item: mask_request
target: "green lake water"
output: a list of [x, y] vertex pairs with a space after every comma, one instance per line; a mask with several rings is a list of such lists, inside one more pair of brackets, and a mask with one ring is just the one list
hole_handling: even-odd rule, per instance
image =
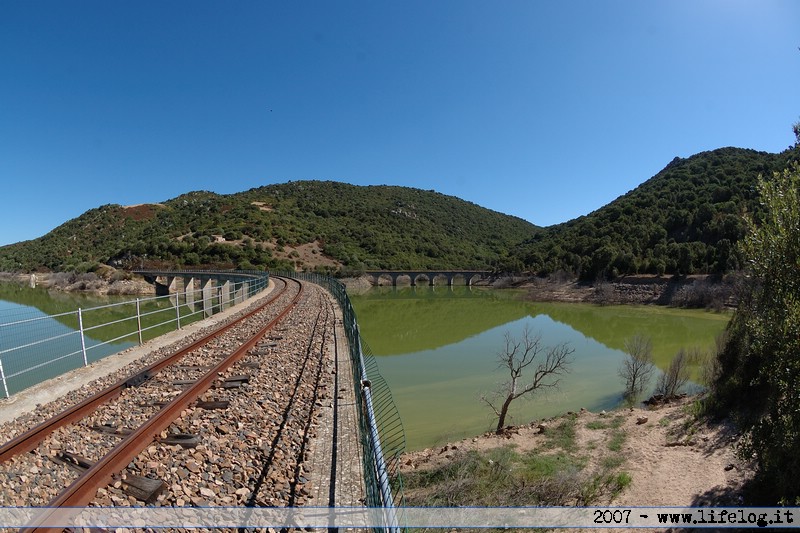
[[491, 393], [506, 377], [497, 364], [497, 353], [502, 348], [506, 331], [518, 338], [526, 326], [541, 336], [545, 347], [567, 342], [574, 351], [570, 373], [564, 376], [557, 390], [537, 392], [512, 404], [512, 424], [520, 424], [584, 407], [590, 410], [610, 409], [621, 405], [624, 382], [618, 375], [625, 340], [638, 333], [652, 337], [655, 361], [663, 369], [680, 348], [710, 349], [729, 321], [729, 314], [649, 306], [599, 306], [588, 304], [540, 303], [523, 300], [524, 292], [458, 287], [409, 287], [403, 288], [377, 287], [359, 295], [350, 295], [358, 320], [362, 336], [377, 357], [379, 369], [389, 385], [404, 424], [408, 450], [420, 449], [492, 429], [493, 413], [480, 399], [482, 394]]

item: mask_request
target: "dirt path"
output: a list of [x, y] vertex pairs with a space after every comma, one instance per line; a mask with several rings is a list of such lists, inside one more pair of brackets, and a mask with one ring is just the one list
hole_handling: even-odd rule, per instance
[[695, 423], [692, 415], [686, 412], [692, 403], [688, 403], [639, 414], [648, 417], [648, 423], [636, 425], [636, 415], [630, 415], [625, 426], [628, 436], [623, 451], [627, 458], [624, 468], [631, 474], [632, 483], [613, 503], [623, 506], [715, 506], [740, 504], [739, 491], [748, 471], [736, 456], [735, 451], [738, 436], [729, 424], [708, 425]]

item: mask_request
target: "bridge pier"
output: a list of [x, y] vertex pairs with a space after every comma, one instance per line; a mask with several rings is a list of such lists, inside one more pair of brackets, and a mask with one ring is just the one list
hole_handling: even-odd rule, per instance
[[226, 280], [221, 287], [220, 300], [220, 308], [224, 309], [230, 305], [231, 295], [231, 284], [229, 280]]
[[195, 309], [195, 278], [190, 276], [191, 277], [184, 277], [184, 296], [186, 304], [190, 308], [193, 313]]
[[201, 290], [203, 302], [203, 310], [206, 317], [212, 316], [213, 312], [213, 280], [210, 278], [201, 281]]
[[266, 287], [270, 276], [267, 272], [253, 271], [230, 271], [226, 270], [216, 271], [155, 271], [135, 270], [134, 273], [142, 275], [148, 282], [155, 285], [157, 296], [170, 296], [174, 294], [175, 298], [170, 297], [170, 301], [177, 307], [179, 317], [181, 301], [195, 313], [199, 305], [204, 317], [210, 317], [218, 310], [222, 310], [244, 301]]
[[244, 301], [246, 297], [246, 285], [242, 284], [237, 291], [234, 296], [234, 302], [237, 303]]

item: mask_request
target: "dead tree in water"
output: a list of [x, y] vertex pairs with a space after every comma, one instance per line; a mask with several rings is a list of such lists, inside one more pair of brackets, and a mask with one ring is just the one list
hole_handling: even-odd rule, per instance
[[630, 338], [626, 339], [624, 344], [626, 355], [618, 371], [619, 375], [625, 380], [625, 390], [624, 397], [631, 403], [647, 388], [655, 368], [652, 356], [652, 339], [641, 334], [637, 334]]
[[[501, 433], [504, 428], [510, 405], [515, 400], [540, 388], [553, 388], [559, 384], [561, 375], [569, 372], [570, 356], [574, 351], [566, 342], [552, 347], [542, 347], [541, 334], [533, 334], [526, 325], [521, 339], [514, 338], [508, 331], [505, 335], [505, 347], [497, 355], [499, 366], [507, 370], [510, 378], [503, 383], [491, 399], [483, 394], [482, 399], [494, 412], [498, 419], [496, 433]], [[529, 366], [535, 368], [530, 380], [526, 380], [523, 374]]]

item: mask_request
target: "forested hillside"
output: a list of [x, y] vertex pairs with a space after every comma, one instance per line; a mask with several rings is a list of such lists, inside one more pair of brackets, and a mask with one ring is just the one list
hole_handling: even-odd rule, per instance
[[661, 172], [604, 207], [566, 223], [542, 229], [520, 219], [489, 210], [457, 198], [430, 191], [394, 186], [359, 186], [327, 181], [301, 181], [265, 186], [230, 195], [194, 191], [162, 203], [131, 206], [107, 205], [91, 210], [57, 228], [41, 238], [0, 248], [0, 271], [63, 270], [87, 271], [104, 262], [123, 267], [317, 268], [332, 272], [356, 272], [366, 269], [401, 268], [428, 269], [489, 269], [545, 275], [560, 271], [591, 281], [638, 273], [667, 274], [724, 273], [740, 266], [735, 244], [744, 236], [744, 213], [758, 214], [761, 209], [755, 184], [759, 175], [770, 177], [798, 158], [800, 147], [776, 154], [729, 147], [673, 160]]
[[512, 246], [536, 233], [537, 227], [520, 219], [495, 212], [462, 200], [431, 191], [391, 186], [360, 186], [324, 181], [302, 181], [266, 186], [231, 195], [220, 195], [209, 192], [192, 192], [162, 203], [133, 206], [106, 205], [89, 211], [37, 239], [0, 248], [0, 271], [64, 270], [89, 271], [101, 262], [124, 267], [143, 266], [253, 268], [307, 268], [322, 264], [332, 271], [376, 268], [457, 269], [494, 269]]
[[562, 270], [590, 281], [637, 273], [668, 274], [721, 273], [737, 268], [739, 260], [734, 246], [744, 235], [743, 213], [757, 214], [761, 210], [755, 185], [759, 174], [767, 177], [786, 168], [789, 162], [798, 159], [799, 149], [795, 148], [776, 154], [733, 148], [725, 148], [698, 154], [685, 159], [676, 158], [659, 173], [638, 187], [595, 212], [560, 225], [548, 227], [523, 243], [512, 252], [521, 268], [544, 274]]

